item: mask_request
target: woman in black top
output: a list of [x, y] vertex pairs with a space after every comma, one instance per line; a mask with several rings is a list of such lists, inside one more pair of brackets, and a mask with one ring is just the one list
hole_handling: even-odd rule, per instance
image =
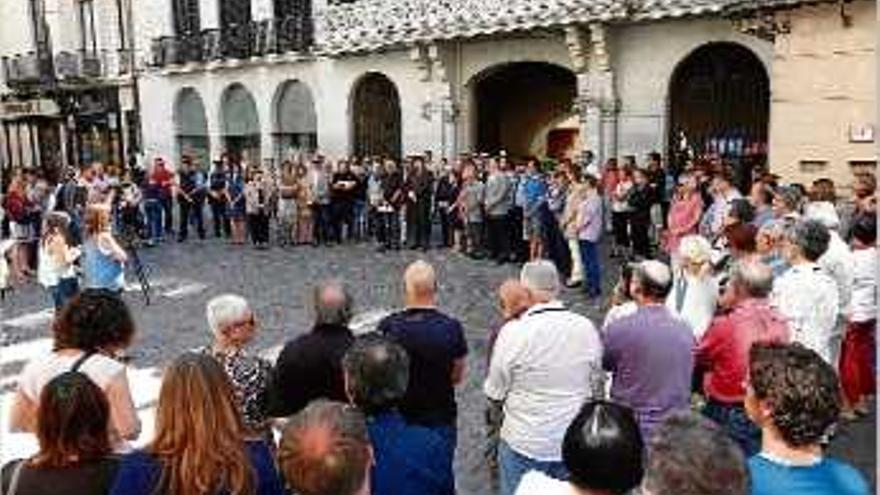
[[118, 460], [112, 456], [112, 446], [108, 435], [109, 405], [103, 391], [86, 376], [76, 370], [78, 362], [72, 371], [66, 372], [54, 378], [44, 387], [40, 398], [37, 416], [37, 433], [40, 449], [38, 453], [29, 459], [13, 461], [2, 467], [2, 493], [10, 495], [59, 495], [66, 494], [89, 495], [103, 495], [107, 493], [116, 475]]

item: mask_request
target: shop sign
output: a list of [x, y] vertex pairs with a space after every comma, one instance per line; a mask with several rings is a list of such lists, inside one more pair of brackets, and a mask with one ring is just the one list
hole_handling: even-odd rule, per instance
[[33, 99], [35, 100], [13, 101], [0, 102], [0, 118], [11, 120], [25, 117], [40, 116], [57, 116], [60, 112], [59, 106], [52, 100], [48, 99]]

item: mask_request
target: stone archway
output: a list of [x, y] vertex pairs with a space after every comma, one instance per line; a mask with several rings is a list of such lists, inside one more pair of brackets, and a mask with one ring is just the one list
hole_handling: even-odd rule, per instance
[[260, 152], [260, 127], [257, 109], [254, 98], [248, 90], [240, 83], [235, 83], [226, 88], [221, 98], [221, 118], [224, 147], [226, 151], [240, 156], [250, 164], [259, 164], [261, 159]]
[[293, 80], [282, 83], [276, 94], [274, 109], [275, 114], [274, 131], [275, 154], [279, 162], [289, 158], [301, 152], [311, 152], [317, 150], [317, 117], [314, 101], [310, 90], [307, 85], [300, 81]]
[[669, 89], [669, 155], [675, 167], [682, 167], [689, 158], [717, 155], [732, 165], [741, 183], [747, 179], [752, 167], [766, 162], [770, 96], [769, 78], [764, 64], [751, 50], [739, 44], [727, 42], [716, 42], [700, 46], [679, 63], [671, 77]]
[[[505, 149], [510, 156], [519, 157], [534, 155], [546, 156], [549, 151], [560, 157], [571, 153], [579, 137], [577, 127], [568, 130], [556, 129], [557, 125], [568, 125], [571, 116], [575, 115], [573, 105], [577, 90], [576, 75], [567, 68], [544, 62], [516, 62], [493, 67], [482, 72], [473, 78], [470, 83], [474, 111], [473, 118], [472, 149], [476, 151], [494, 153]], [[558, 136], [566, 134], [564, 141], [572, 143], [571, 146], [559, 146]]]
[[387, 156], [397, 158], [401, 157], [401, 110], [399, 93], [394, 83], [386, 75], [370, 71], [355, 83], [351, 100], [353, 155], [358, 156]]
[[175, 127], [176, 148], [178, 161], [184, 155], [189, 155], [205, 166], [209, 163], [210, 147], [210, 141], [204, 104], [202, 98], [194, 88], [187, 87], [180, 90], [176, 98], [173, 113], [173, 119]]

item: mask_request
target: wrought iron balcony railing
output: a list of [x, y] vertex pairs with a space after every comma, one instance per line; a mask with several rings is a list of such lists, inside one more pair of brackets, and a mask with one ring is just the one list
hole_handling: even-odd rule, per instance
[[159, 67], [180, 64], [206, 62], [218, 60], [240, 59], [292, 52], [308, 52], [314, 41], [314, 32], [310, 15], [303, 14], [253, 22], [239, 25], [230, 25], [220, 29], [208, 29], [201, 32], [179, 36], [168, 36], [154, 39], [152, 43], [152, 65]]
[[102, 78], [105, 74], [103, 70], [105, 65], [102, 60], [102, 54], [98, 52], [90, 52], [81, 51], [77, 52], [60, 52], [55, 55], [55, 74], [58, 80], [70, 82]]
[[12, 88], [50, 83], [53, 79], [52, 68], [52, 60], [48, 57], [39, 55], [35, 52], [29, 52], [24, 54], [20, 54], [10, 57], [3, 57], [2, 61], [4, 77], [7, 85]]

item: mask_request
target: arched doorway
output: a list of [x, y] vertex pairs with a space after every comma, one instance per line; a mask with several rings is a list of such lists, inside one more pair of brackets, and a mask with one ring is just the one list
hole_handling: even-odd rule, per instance
[[355, 84], [352, 99], [353, 153], [357, 156], [386, 156], [398, 158], [401, 156], [401, 112], [399, 95], [395, 84], [387, 77], [380, 73], [371, 72], [365, 75]]
[[311, 152], [317, 148], [317, 119], [314, 102], [311, 92], [305, 84], [299, 81], [289, 81], [282, 84], [277, 93], [275, 109], [275, 154], [279, 161], [289, 158], [301, 152]]
[[178, 162], [183, 155], [189, 155], [205, 166], [209, 163], [209, 154], [210, 144], [204, 104], [198, 92], [192, 88], [183, 88], [178, 94], [175, 102], [173, 120], [174, 118]]
[[687, 159], [708, 156], [719, 156], [732, 165], [740, 182], [747, 180], [752, 167], [766, 162], [769, 110], [769, 79], [764, 65], [750, 49], [735, 43], [710, 43], [696, 49], [678, 65], [670, 81], [669, 96], [669, 154], [676, 166], [681, 167]]
[[477, 75], [470, 83], [475, 111], [474, 132], [472, 136], [474, 150], [495, 153], [503, 149], [510, 155], [519, 157], [531, 155], [559, 158], [573, 154], [580, 141], [578, 125], [573, 105], [576, 94], [576, 77], [570, 70], [554, 64], [538, 62], [519, 62], [493, 67]]
[[239, 155], [251, 164], [260, 164], [260, 130], [256, 104], [250, 92], [241, 84], [236, 83], [225, 89], [221, 102], [223, 139], [226, 151]]

